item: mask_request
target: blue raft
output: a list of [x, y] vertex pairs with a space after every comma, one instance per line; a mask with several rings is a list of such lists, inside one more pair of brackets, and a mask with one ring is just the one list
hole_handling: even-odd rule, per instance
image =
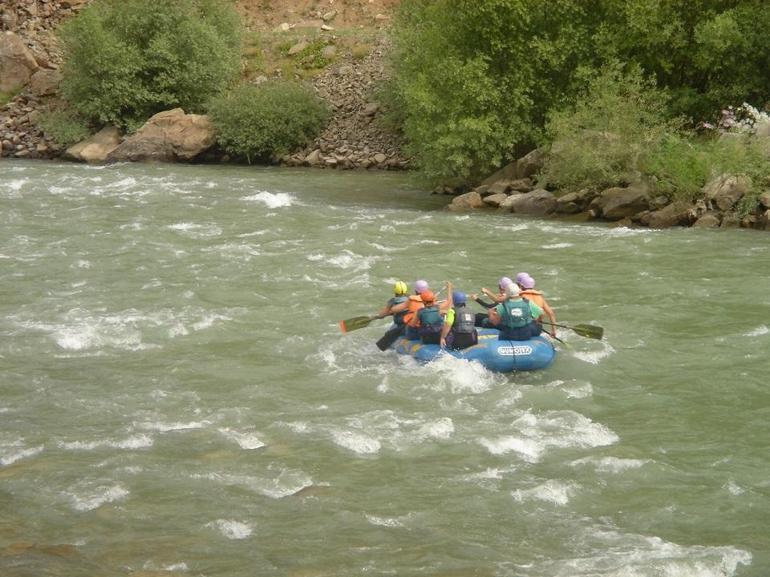
[[547, 368], [553, 361], [556, 354], [555, 348], [549, 338], [545, 336], [539, 336], [523, 341], [498, 340], [499, 331], [491, 328], [478, 329], [479, 338], [477, 345], [460, 350], [442, 350], [439, 345], [422, 344], [419, 340], [410, 340], [404, 337], [400, 337], [393, 346], [397, 353], [409, 355], [422, 362], [430, 362], [442, 354], [448, 354], [456, 358], [479, 362], [489, 370], [497, 372], [529, 371]]

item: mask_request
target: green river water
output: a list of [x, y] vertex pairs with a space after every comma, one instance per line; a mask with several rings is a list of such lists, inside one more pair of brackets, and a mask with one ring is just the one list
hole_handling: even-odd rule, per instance
[[[0, 160], [0, 576], [247, 576], [338, 577], [364, 575], [518, 577], [763, 577], [770, 574], [770, 328], [770, 235], [751, 231], [639, 230], [486, 214], [455, 214], [442, 210], [448, 199], [422, 193], [402, 174], [201, 166], [116, 165], [105, 167]], [[446, 279], [471, 292], [523, 269], [535, 277], [562, 321], [604, 326], [603, 342], [560, 331], [565, 343], [550, 369], [504, 376], [452, 358], [425, 365], [374, 347], [387, 321], [342, 336], [338, 320], [377, 311], [391, 295], [393, 281], [425, 278], [436, 288]]]

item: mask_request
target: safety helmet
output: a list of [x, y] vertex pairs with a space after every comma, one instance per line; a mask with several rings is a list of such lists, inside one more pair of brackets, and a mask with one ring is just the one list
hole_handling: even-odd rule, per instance
[[426, 280], [417, 280], [414, 284], [414, 289], [417, 294], [421, 293], [429, 289], [429, 286]]
[[452, 292], [452, 297], [454, 305], [455, 304], [465, 304], [467, 301], [466, 294], [461, 291], [457, 290]]
[[528, 275], [521, 278], [517, 283], [524, 289], [533, 289], [535, 286], [535, 280], [530, 276]]
[[520, 296], [520, 287], [515, 283], [511, 283], [505, 287], [505, 291], [506, 297], [510, 298], [514, 298]]
[[516, 276], [516, 282], [517, 284], [521, 284], [523, 279], [524, 279], [530, 276], [527, 272], [518, 272]]
[[435, 302], [435, 296], [433, 292], [429, 290], [426, 290], [421, 293], [421, 298], [423, 303], [426, 304], [431, 304]]
[[394, 292], [395, 296], [402, 296], [407, 294], [408, 288], [405, 282], [401, 281], [397, 281], [394, 286]]
[[513, 281], [508, 277], [501, 277], [499, 281], [498, 286], [501, 290], [504, 290], [508, 285], [513, 284]]

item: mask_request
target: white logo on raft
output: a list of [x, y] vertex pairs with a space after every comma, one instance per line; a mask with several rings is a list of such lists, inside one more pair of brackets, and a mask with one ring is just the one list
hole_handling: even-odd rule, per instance
[[505, 356], [528, 355], [532, 354], [533, 350], [532, 346], [524, 345], [519, 345], [515, 346], [502, 346], [498, 347], [498, 354]]

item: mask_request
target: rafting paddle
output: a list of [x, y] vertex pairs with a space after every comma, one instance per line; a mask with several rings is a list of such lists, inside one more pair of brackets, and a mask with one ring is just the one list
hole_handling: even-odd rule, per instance
[[375, 314], [370, 316], [359, 316], [340, 321], [339, 325], [343, 333], [349, 332], [363, 328], [369, 325], [374, 320], [378, 318]]
[[603, 328], [599, 326], [586, 324], [578, 324], [573, 326], [555, 323], [551, 323], [547, 321], [543, 321], [543, 324], [545, 324], [563, 328], [571, 330], [581, 336], [594, 339], [601, 340], [603, 336]]

